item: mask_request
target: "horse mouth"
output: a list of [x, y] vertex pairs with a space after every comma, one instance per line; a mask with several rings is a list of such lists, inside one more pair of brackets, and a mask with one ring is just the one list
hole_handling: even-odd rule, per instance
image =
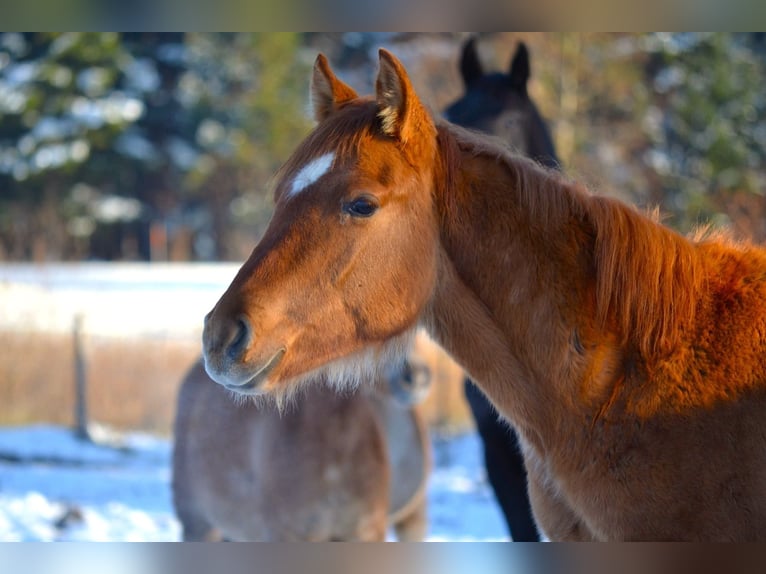
[[260, 394], [264, 391], [260, 391], [259, 388], [266, 380], [271, 373], [281, 361], [287, 349], [281, 348], [268, 360], [266, 364], [262, 367], [248, 380], [242, 384], [234, 385], [229, 384], [223, 385], [229, 390], [236, 393], [250, 395]]

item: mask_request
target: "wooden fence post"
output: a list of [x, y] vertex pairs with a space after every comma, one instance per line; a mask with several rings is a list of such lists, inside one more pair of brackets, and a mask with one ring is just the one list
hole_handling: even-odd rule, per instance
[[82, 328], [83, 316], [79, 313], [74, 317], [73, 328], [74, 375], [75, 379], [75, 434], [78, 439], [87, 441], [91, 441], [89, 429], [87, 410], [87, 381], [86, 364], [82, 339]]

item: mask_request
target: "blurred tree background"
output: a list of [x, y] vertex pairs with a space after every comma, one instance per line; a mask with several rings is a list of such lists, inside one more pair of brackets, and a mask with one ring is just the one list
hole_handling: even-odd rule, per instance
[[[271, 211], [270, 177], [312, 125], [307, 105], [309, 70], [318, 50], [327, 53], [340, 76], [361, 92], [372, 90], [378, 46], [387, 46], [402, 58], [424, 100], [438, 112], [462, 92], [457, 63], [464, 34], [347, 33], [343, 34], [261, 33], [257, 34], [105, 33], [33, 34], [0, 33], [0, 260], [242, 260], [264, 229]], [[707, 221], [729, 225], [740, 235], [766, 240], [766, 199], [763, 194], [766, 133], [765, 67], [766, 45], [763, 34], [686, 33], [680, 34], [501, 33], [480, 35], [479, 49], [487, 69], [506, 69], [516, 41], [528, 42], [532, 58], [532, 94], [550, 123], [566, 171], [597, 189], [642, 205], [659, 205], [671, 224], [684, 231]]]
[[131, 34], [72, 33], [60, 35], [3, 33], [0, 37], [0, 257], [16, 260], [211, 260], [243, 257], [236, 247], [238, 234], [256, 235], [268, 219], [268, 198], [264, 191], [269, 178], [310, 126], [304, 110], [308, 63], [298, 57], [299, 37], [291, 34]]

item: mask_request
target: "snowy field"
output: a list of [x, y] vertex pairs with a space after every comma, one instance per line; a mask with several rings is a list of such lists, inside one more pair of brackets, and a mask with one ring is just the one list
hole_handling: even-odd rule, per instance
[[[31, 426], [0, 429], [0, 541], [177, 541], [181, 531], [172, 509], [170, 487], [170, 443], [147, 435], [135, 434], [109, 438], [111, 444], [119, 444], [118, 448], [82, 443], [74, 439], [69, 430], [50, 426]], [[439, 541], [484, 540], [507, 540], [507, 533], [480, 464], [479, 444], [476, 434], [464, 434], [450, 439], [434, 438], [434, 467], [428, 490], [430, 519], [428, 540]]]
[[[122, 449], [78, 443], [66, 429], [46, 426], [0, 428], [0, 541], [173, 541], [179, 538], [179, 526], [173, 514], [170, 490], [170, 442], [135, 433], [120, 438]], [[239, 264], [120, 264], [87, 263], [42, 265], [0, 264], [0, 330], [70, 333], [75, 316], [81, 316], [86, 334], [115, 337], [154, 337], [199, 340], [203, 317], [230, 282]], [[501, 540], [507, 537], [505, 526], [484, 476], [477, 436], [469, 434], [449, 439], [434, 438], [434, 468], [429, 485], [430, 540]]]
[[233, 263], [187, 264], [177, 263], [89, 263], [76, 264], [0, 264], [0, 329], [14, 331], [42, 331], [50, 333], [70, 333], [75, 316], [83, 317], [85, 331], [90, 335], [200, 339], [203, 316], [209, 311], [232, 280], [240, 265]]

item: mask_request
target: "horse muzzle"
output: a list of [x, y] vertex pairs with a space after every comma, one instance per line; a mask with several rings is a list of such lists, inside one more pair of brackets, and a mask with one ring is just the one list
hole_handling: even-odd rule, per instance
[[236, 393], [252, 395], [263, 393], [260, 389], [273, 371], [278, 366], [287, 351], [283, 346], [270, 354], [266, 360], [259, 360], [252, 357], [253, 329], [248, 318], [242, 314], [233, 320], [215, 321], [211, 313], [205, 319], [203, 334], [203, 354], [206, 373], [217, 383]]

